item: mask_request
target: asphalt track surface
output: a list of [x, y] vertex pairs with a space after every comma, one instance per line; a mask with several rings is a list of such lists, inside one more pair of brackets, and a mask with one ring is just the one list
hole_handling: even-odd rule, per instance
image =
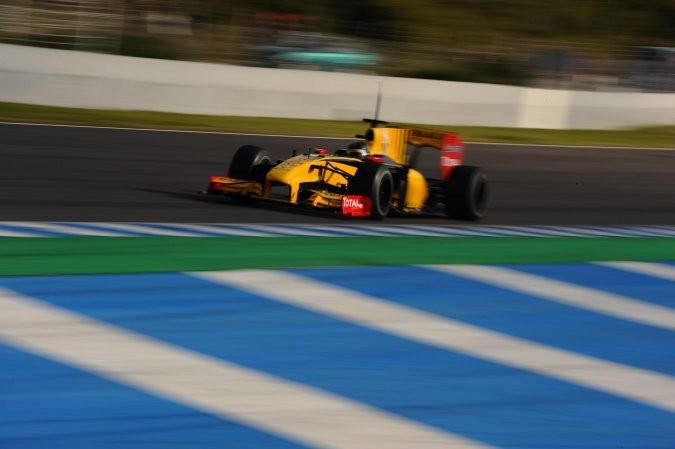
[[[77, 221], [245, 223], [326, 223], [347, 221], [333, 214], [274, 204], [247, 206], [233, 204], [228, 198], [202, 196], [196, 193], [205, 187], [210, 175], [227, 175], [229, 161], [238, 147], [244, 144], [260, 145], [268, 149], [274, 158], [287, 158], [293, 149], [302, 151], [309, 147], [321, 147], [333, 150], [347, 144], [347, 140], [291, 137], [166, 132], [2, 124], [0, 128], [0, 221]], [[539, 147], [523, 145], [469, 145], [464, 163], [484, 167], [490, 179], [492, 199], [489, 215], [480, 223], [511, 225], [537, 224], [550, 225], [675, 224], [675, 151], [668, 150]], [[454, 223], [441, 216], [388, 217], [385, 223], [426, 224]], [[437, 152], [429, 150], [419, 166], [426, 175], [437, 172]]]

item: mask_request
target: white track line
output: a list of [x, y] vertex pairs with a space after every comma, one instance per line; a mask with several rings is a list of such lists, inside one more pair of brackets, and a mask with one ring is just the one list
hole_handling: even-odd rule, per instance
[[229, 419], [314, 447], [339, 449], [486, 448], [483, 444], [420, 424], [339, 396], [165, 343], [44, 303], [0, 289], [0, 339], [12, 345], [184, 404]]
[[536, 147], [552, 149], [596, 149], [619, 150], [636, 150], [675, 151], [675, 148], [667, 147], [633, 147], [611, 146], [578, 145], [566, 145], [544, 144], [516, 143], [481, 142], [474, 142], [468, 141], [464, 143], [475, 145], [486, 145], [510, 147]]
[[[595, 262], [596, 264], [647, 275], [653, 277], [657, 277], [672, 281], [675, 281], [675, 267], [663, 264], [642, 262], [622, 262]], [[673, 306], [675, 306], [675, 285], [674, 290]]]
[[189, 273], [195, 276], [213, 282], [235, 287], [279, 301], [416, 341], [482, 358], [490, 361], [530, 371], [595, 389], [675, 412], [675, 379], [666, 375], [598, 359], [535, 343], [403, 306], [328, 284], [281, 271], [242, 270], [238, 271]]
[[650, 304], [627, 297], [548, 278], [499, 267], [471, 265], [430, 265], [426, 268], [463, 277], [496, 286], [581, 308], [591, 310], [626, 320], [663, 328], [675, 331], [675, 311], [658, 305]]
[[[4, 122], [0, 121], [0, 125], [29, 126], [57, 127], [70, 128], [98, 129], [151, 132], [205, 134], [230, 135], [287, 138], [327, 139], [334, 140], [355, 140], [355, 138], [349, 137], [312, 136], [247, 133], [208, 131], [166, 129], [138, 128], [85, 125], [51, 124], [41, 123], [13, 122]], [[537, 144], [517, 143], [478, 142], [467, 141], [465, 143], [473, 145], [483, 145], [513, 147], [537, 147], [555, 149], [598, 149], [621, 150], [644, 150], [675, 151], [675, 148], [663, 147], [623, 147], [609, 146], [567, 145]], [[447, 125], [450, 130], [453, 125]]]
[[130, 131], [169, 133], [178, 133], [216, 135], [226, 135], [247, 136], [264, 137], [287, 138], [325, 139], [334, 140], [356, 140], [356, 138], [350, 137], [307, 136], [297, 135], [283, 135], [271, 134], [245, 133], [210, 131], [184, 130], [168, 129], [139, 128], [104, 126], [82, 125], [51, 124], [39, 123], [11, 122], [4, 122], [0, 121], [0, 125], [56, 127], [59, 128], [74, 128]]

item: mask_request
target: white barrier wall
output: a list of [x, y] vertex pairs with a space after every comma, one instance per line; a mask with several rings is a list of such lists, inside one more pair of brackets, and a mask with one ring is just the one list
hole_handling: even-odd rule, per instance
[[537, 89], [485, 84], [449, 82], [312, 71], [257, 68], [215, 64], [158, 60], [0, 44], [0, 101], [72, 107], [145, 110], [216, 115], [287, 117], [322, 119], [356, 120], [373, 115], [378, 81], [383, 83], [383, 97], [380, 117], [390, 121], [436, 124], [564, 129], [569, 128], [608, 128], [675, 123], [675, 94], [605, 93]]

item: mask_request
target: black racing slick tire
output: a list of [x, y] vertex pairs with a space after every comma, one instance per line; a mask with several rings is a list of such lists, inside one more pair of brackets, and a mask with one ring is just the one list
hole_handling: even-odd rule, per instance
[[240, 147], [234, 155], [230, 164], [228, 176], [232, 178], [251, 181], [256, 181], [264, 185], [266, 175], [271, 167], [271, 160], [267, 151], [261, 147], [250, 145], [245, 145]]
[[458, 166], [453, 169], [449, 178], [446, 182], [446, 196], [445, 201], [446, 215], [450, 218], [475, 221], [480, 219], [485, 216], [489, 202], [489, 189], [486, 175], [479, 167], [467, 166]]
[[349, 190], [350, 194], [366, 196], [371, 199], [371, 211], [370, 218], [380, 220], [387, 216], [391, 208], [392, 204], [394, 189], [394, 183], [392, 173], [386, 166], [376, 163], [367, 162], [360, 165], [351, 181], [350, 179]]

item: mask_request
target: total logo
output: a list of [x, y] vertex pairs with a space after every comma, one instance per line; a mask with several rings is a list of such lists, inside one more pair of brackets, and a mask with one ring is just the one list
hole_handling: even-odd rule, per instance
[[349, 208], [360, 209], [364, 208], [365, 207], [358, 197], [343, 197], [343, 207]]
[[371, 202], [370, 198], [364, 196], [350, 195], [346, 195], [342, 197], [342, 211], [343, 215], [347, 215], [355, 217], [366, 217], [370, 215], [371, 209]]

